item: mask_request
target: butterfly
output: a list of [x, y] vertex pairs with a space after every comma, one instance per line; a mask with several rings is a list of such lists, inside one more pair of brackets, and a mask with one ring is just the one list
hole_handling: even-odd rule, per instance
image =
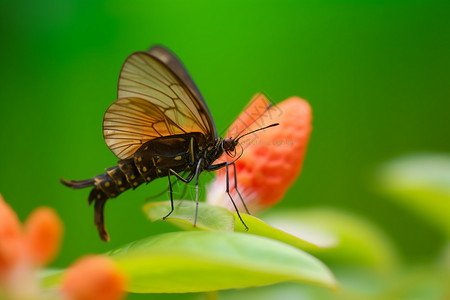
[[[132, 189], [161, 177], [167, 177], [169, 184], [171, 210], [163, 219], [167, 218], [174, 211], [171, 176], [183, 182], [188, 183], [195, 179], [196, 191], [196, 205], [194, 227], [198, 213], [198, 191], [199, 175], [204, 171], [214, 171], [225, 167], [228, 173], [229, 166], [236, 168], [234, 162], [215, 162], [224, 154], [235, 158], [239, 139], [252, 132], [240, 133], [233, 138], [218, 138], [216, 127], [208, 107], [199, 90], [183, 65], [172, 52], [161, 46], [153, 46], [148, 51], [132, 53], [123, 64], [119, 78], [117, 100], [106, 111], [103, 121], [103, 136], [108, 147], [119, 159], [117, 166], [107, 168], [105, 173], [98, 175], [91, 179], [77, 181], [60, 179], [62, 183], [74, 189], [93, 187], [88, 198], [89, 205], [94, 203], [94, 222], [103, 241], [110, 241], [104, 222], [104, 207], [107, 200], [115, 197], [127, 190]], [[229, 192], [228, 179], [226, 190], [242, 223], [246, 227]], [[273, 124], [256, 130], [261, 130], [279, 124]]]

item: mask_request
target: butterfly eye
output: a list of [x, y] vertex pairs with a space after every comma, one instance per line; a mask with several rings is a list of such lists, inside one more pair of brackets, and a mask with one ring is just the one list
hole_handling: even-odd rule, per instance
[[222, 149], [227, 152], [229, 151], [227, 150], [234, 149], [234, 147], [233, 140], [230, 138], [226, 138], [222, 140]]

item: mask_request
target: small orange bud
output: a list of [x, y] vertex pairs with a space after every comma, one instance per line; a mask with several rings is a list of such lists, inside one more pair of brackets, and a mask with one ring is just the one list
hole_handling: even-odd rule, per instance
[[[244, 133], [279, 122], [278, 126], [269, 128], [250, 134], [239, 141], [243, 148], [243, 155], [236, 162], [238, 189], [251, 213], [255, 213], [273, 205], [282, 199], [287, 190], [300, 173], [310, 134], [312, 117], [310, 105], [304, 100], [297, 97], [292, 97], [269, 109], [259, 118], [269, 103], [266, 97], [261, 94], [257, 94], [247, 107], [230, 127], [226, 136], [233, 138], [240, 136]], [[226, 173], [225, 168], [218, 172], [215, 180], [208, 191], [208, 202], [225, 206], [234, 211], [228, 196], [224, 193], [226, 182]], [[234, 189], [234, 168], [229, 165], [229, 174], [230, 192], [236, 204], [242, 209], [239, 197]], [[234, 159], [228, 156], [222, 156], [221, 159], [231, 163]]]
[[85, 256], [74, 263], [67, 271], [63, 279], [62, 290], [65, 297], [70, 300], [116, 300], [124, 298], [125, 279], [122, 273], [121, 274], [112, 261], [106, 257], [100, 256]]
[[21, 226], [20, 222], [17, 216], [10, 206], [4, 201], [0, 194], [0, 280], [4, 277], [9, 270], [15, 265], [20, 256], [21, 245], [22, 243], [21, 234], [22, 236]]
[[55, 210], [45, 207], [35, 209], [27, 219], [25, 225], [25, 240], [27, 253], [32, 263], [38, 266], [44, 265], [53, 259], [59, 251], [62, 237], [63, 225]]

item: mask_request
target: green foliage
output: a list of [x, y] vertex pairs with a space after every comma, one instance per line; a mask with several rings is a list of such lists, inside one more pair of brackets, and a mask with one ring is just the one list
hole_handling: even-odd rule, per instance
[[379, 170], [378, 177], [380, 188], [394, 200], [406, 208], [414, 211], [419, 216], [434, 224], [438, 230], [444, 231], [450, 239], [450, 155], [441, 153], [421, 153], [400, 157], [384, 164]]
[[441, 270], [422, 268], [409, 269], [399, 273], [386, 274], [383, 276], [374, 275], [373, 273], [356, 269], [341, 269], [337, 270], [337, 274], [340, 284], [340, 289], [336, 291], [329, 290], [318, 287], [301, 285], [289, 283], [283, 283], [261, 288], [254, 288], [243, 290], [237, 290], [221, 291], [218, 299], [225, 300], [239, 299], [254, 300], [293, 299], [324, 300], [322, 299], [335, 300], [390, 300], [409, 299], [432, 300], [444, 300], [448, 296], [449, 290], [448, 284], [450, 281], [450, 276]]
[[[308, 252], [313, 251], [317, 251], [323, 246], [307, 240], [299, 233], [298, 235], [292, 234], [275, 227], [271, 226], [260, 219], [250, 215], [245, 214], [241, 214], [242, 218], [248, 227], [247, 231], [241, 222], [236, 222], [235, 231], [258, 235], [266, 237], [283, 242], [304, 250]], [[235, 214], [236, 220], [238, 216]]]
[[[367, 221], [363, 219], [346, 212], [341, 212], [328, 208], [321, 208], [304, 210], [274, 211], [265, 214], [262, 220], [241, 212], [241, 216], [248, 227], [247, 231], [236, 215], [221, 207], [199, 202], [197, 227], [193, 227], [193, 222], [195, 211], [195, 205], [193, 201], [176, 201], [174, 211], [166, 220], [179, 227], [186, 230], [196, 230], [233, 231], [256, 235], [267, 237], [296, 247], [324, 259], [328, 262], [346, 266], [351, 265], [363, 266], [380, 271], [393, 269], [399, 264], [396, 251], [391, 242], [379, 229]], [[151, 221], [158, 221], [170, 211], [170, 201], [147, 203], [143, 208], [144, 212]]]
[[[199, 203], [199, 210], [196, 227], [194, 228], [193, 226], [195, 214], [195, 203], [192, 201], [174, 201], [174, 211], [166, 220], [183, 229], [188, 230], [208, 230], [233, 231], [234, 225], [234, 216], [226, 209], [222, 207], [209, 205], [205, 203]], [[149, 203], [143, 206], [143, 211], [152, 222], [162, 220], [162, 217], [166, 216], [171, 211], [170, 201], [163, 201], [161, 202], [155, 202]]]
[[[128, 291], [136, 293], [174, 293], [203, 292], [234, 288], [243, 288], [266, 285], [286, 281], [295, 281], [305, 283], [311, 283], [327, 287], [334, 288], [337, 284], [330, 270], [316, 258], [301, 250], [318, 250], [319, 246], [273, 227], [254, 217], [244, 214], [242, 216], [250, 230], [245, 230], [241, 222], [234, 230], [244, 232], [233, 232], [236, 215], [221, 207], [199, 202], [199, 216], [196, 227], [192, 226], [195, 213], [195, 204], [191, 201], [176, 201], [174, 211], [166, 220], [188, 231], [162, 234], [149, 237], [129, 244], [108, 253], [129, 279]], [[170, 211], [170, 201], [148, 203], [142, 208], [151, 221], [158, 221]], [[44, 286], [51, 287], [57, 285], [61, 278], [63, 271], [55, 271], [43, 276]]]
[[313, 209], [282, 211], [275, 211], [267, 213], [264, 218], [269, 224], [300, 236], [306, 237], [317, 244], [322, 246], [321, 248], [311, 249], [309, 252], [329, 263], [336, 265], [348, 267], [355, 266], [365, 267], [372, 270], [385, 271], [395, 269], [399, 263], [396, 250], [392, 243], [381, 230], [366, 220], [352, 214], [334, 209], [328, 208], [315, 208]]
[[286, 280], [319, 284], [333, 288], [336, 284], [333, 276], [326, 266], [314, 257], [291, 246], [262, 237], [238, 233], [222, 232], [193, 231], [169, 233], [155, 236], [132, 243], [109, 253], [111, 257], [125, 273], [129, 278], [129, 291], [139, 293], [178, 293], [208, 291], [233, 288], [240, 288], [265, 285]]
[[[241, 212], [241, 217], [248, 227], [247, 231], [239, 219], [237, 215], [220, 206], [211, 205], [207, 203], [199, 203], [199, 209], [196, 227], [193, 226], [195, 211], [195, 205], [193, 201], [175, 201], [175, 210], [166, 220], [183, 229], [188, 230], [206, 230], [233, 231], [247, 233], [266, 237], [286, 243], [306, 251], [320, 248], [320, 246], [302, 239], [301, 237], [290, 234], [267, 224], [263, 221], [253, 216]], [[144, 212], [151, 221], [160, 221], [162, 216], [167, 215], [170, 210], [170, 201], [148, 203], [142, 207]]]

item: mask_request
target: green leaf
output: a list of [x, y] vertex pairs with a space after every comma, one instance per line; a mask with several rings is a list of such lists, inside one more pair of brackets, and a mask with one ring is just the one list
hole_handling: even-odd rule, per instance
[[[233, 231], [234, 225], [234, 218], [233, 214], [223, 207], [210, 205], [206, 203], [202, 202], [199, 203], [197, 223], [195, 228], [193, 225], [195, 216], [195, 202], [184, 200], [179, 201], [174, 201], [174, 211], [166, 220], [185, 230], [202, 230], [225, 231]], [[165, 201], [161, 202], [152, 202], [143, 206], [143, 210], [146, 215], [152, 222], [160, 220], [169, 213], [171, 208], [170, 201]]]
[[396, 159], [387, 163], [381, 167], [378, 173], [378, 181], [383, 191], [390, 195], [402, 205], [413, 210], [419, 215], [423, 217], [450, 236], [450, 155], [446, 154], [430, 153], [423, 153], [404, 156]]
[[340, 265], [357, 266], [363, 266], [374, 270], [389, 271], [396, 268], [398, 263], [398, 257], [395, 249], [389, 239], [376, 227], [367, 221], [349, 213], [330, 208], [317, 208], [315, 209], [280, 211], [267, 213], [264, 217], [267, 223], [284, 230], [293, 235], [300, 236], [322, 247], [308, 249], [308, 252], [328, 263], [332, 263]]
[[425, 300], [438, 299], [447, 299], [450, 292], [449, 275], [441, 270], [427, 267], [413, 268], [410, 267], [400, 272], [396, 272], [382, 275], [376, 272], [354, 268], [339, 268], [335, 269], [335, 274], [339, 280], [340, 286], [338, 293], [323, 288], [310, 285], [297, 285], [290, 283], [282, 283], [270, 286], [253, 288], [242, 290], [230, 290], [220, 291], [219, 300], [233, 300], [237, 299], [254, 300], [288, 299], [329, 300], [359, 300], [363, 299], [382, 300], [417, 299]]
[[[311, 242], [296, 236], [288, 233], [280, 229], [273, 227], [261, 220], [253, 216], [241, 213], [241, 216], [248, 228], [248, 231], [243, 225], [241, 221], [237, 221], [235, 225], [235, 231], [240, 232], [263, 236], [286, 243], [295, 247], [308, 251], [318, 250], [323, 247], [328, 247], [317, 243]], [[236, 220], [240, 220], [239, 219], [236, 213], [235, 216]]]
[[[327, 247], [322, 245], [318, 245], [273, 227], [255, 217], [241, 213], [241, 217], [249, 228], [248, 232], [238, 218], [237, 213], [233, 214], [223, 207], [204, 203], [199, 203], [199, 210], [197, 222], [197, 226], [193, 227], [195, 212], [195, 204], [191, 201], [175, 201], [175, 210], [166, 220], [185, 230], [233, 231], [263, 236], [277, 240], [307, 251], [312, 250], [317, 250], [322, 247]], [[154, 202], [144, 205], [143, 209], [148, 218], [152, 221], [157, 221], [162, 220], [162, 216], [167, 215], [170, 210], [170, 201]]]
[[201, 292], [235, 288], [242, 288], [265, 285], [285, 281], [293, 281], [318, 284], [329, 287], [336, 287], [336, 282], [332, 274], [324, 264], [312, 256], [291, 246], [266, 238], [248, 234], [228, 232], [192, 231], [188, 232], [174, 232], [151, 237], [132, 243], [109, 253], [111, 257], [128, 277], [129, 281], [128, 291], [138, 293], [174, 293]]

